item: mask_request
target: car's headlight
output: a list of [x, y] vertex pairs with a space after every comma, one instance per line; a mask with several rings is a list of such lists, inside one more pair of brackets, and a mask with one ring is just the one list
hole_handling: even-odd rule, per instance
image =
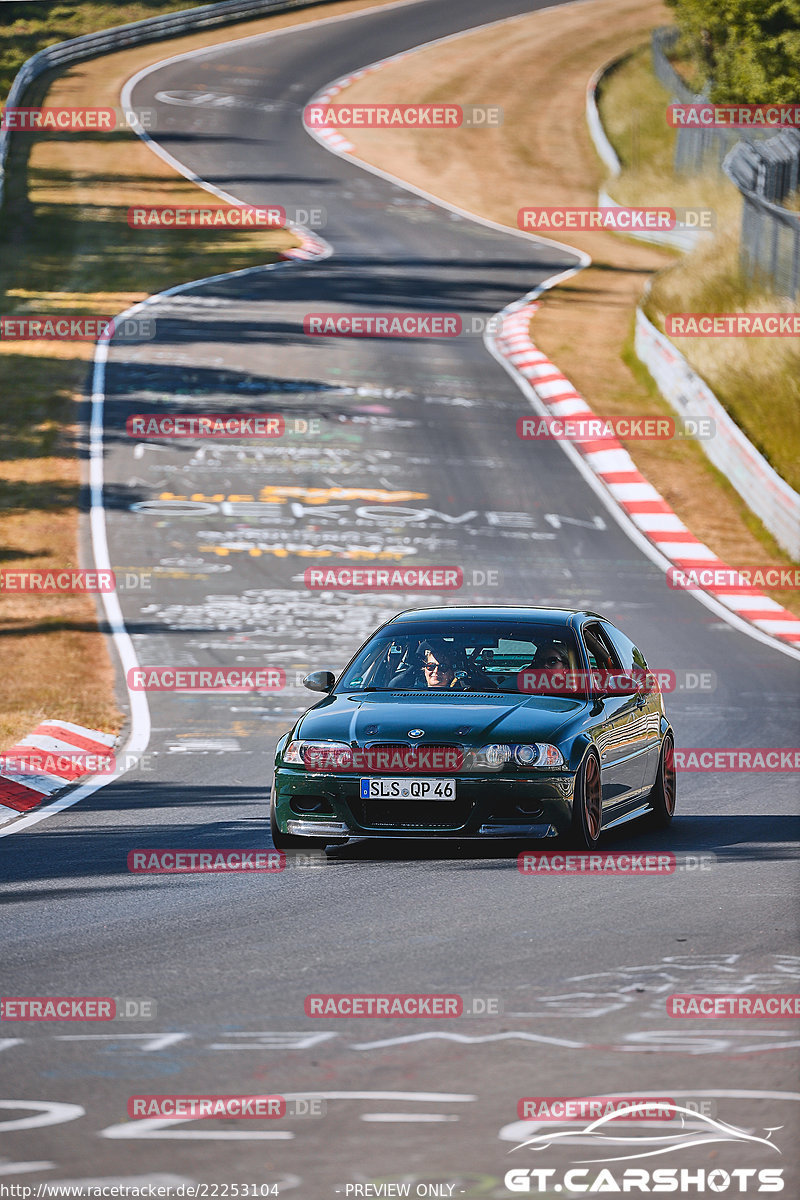
[[559, 749], [555, 745], [544, 743], [527, 743], [523, 744], [493, 744], [485, 745], [475, 752], [474, 765], [476, 769], [497, 770], [509, 762], [524, 768], [543, 769], [551, 769], [563, 766], [565, 761]]
[[313, 771], [336, 771], [347, 770], [352, 764], [352, 750], [347, 743], [328, 741], [305, 741], [295, 740], [288, 743], [283, 755], [284, 764], [302, 766]]

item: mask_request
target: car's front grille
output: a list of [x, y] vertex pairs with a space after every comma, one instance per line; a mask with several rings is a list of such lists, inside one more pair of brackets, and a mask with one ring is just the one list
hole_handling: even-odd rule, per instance
[[429, 774], [446, 776], [460, 770], [464, 761], [464, 752], [461, 746], [408, 742], [371, 742], [366, 744], [362, 752], [364, 759], [364, 774], [382, 774], [397, 775], [410, 774], [425, 775]]
[[420, 802], [403, 800], [391, 801], [358, 800], [351, 804], [353, 814], [360, 825], [365, 828], [376, 828], [413, 829], [418, 828], [459, 829], [466, 823], [473, 806], [467, 801]]

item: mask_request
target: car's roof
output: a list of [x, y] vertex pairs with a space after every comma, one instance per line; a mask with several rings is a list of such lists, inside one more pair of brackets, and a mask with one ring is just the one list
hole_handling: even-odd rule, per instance
[[591, 618], [599, 618], [599, 614], [586, 610], [529, 606], [496, 605], [492, 606], [472, 605], [468, 606], [443, 606], [406, 610], [395, 615], [389, 623], [411, 623], [421, 618], [425, 619], [426, 624], [439, 624], [446, 625], [471, 619], [483, 621], [517, 619], [535, 620], [543, 623], [566, 624], [575, 616], [585, 616]]

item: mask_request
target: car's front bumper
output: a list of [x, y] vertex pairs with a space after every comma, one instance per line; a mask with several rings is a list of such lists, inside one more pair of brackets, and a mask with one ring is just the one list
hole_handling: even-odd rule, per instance
[[385, 837], [534, 838], [552, 837], [568, 831], [571, 823], [574, 773], [563, 771], [537, 775], [456, 775], [456, 799], [452, 801], [365, 800], [360, 797], [359, 775], [317, 773], [281, 766], [275, 771], [274, 802], [277, 825], [284, 832], [299, 836], [339, 838], [356, 837]]

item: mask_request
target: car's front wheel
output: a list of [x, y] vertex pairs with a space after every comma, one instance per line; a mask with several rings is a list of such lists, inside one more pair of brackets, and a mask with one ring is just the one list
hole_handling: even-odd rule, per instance
[[576, 779], [573, 796], [572, 824], [569, 836], [569, 844], [579, 849], [592, 850], [597, 846], [600, 836], [602, 821], [602, 797], [600, 767], [599, 761], [595, 753], [590, 751], [585, 757], [579, 769]]
[[676, 800], [676, 774], [674, 758], [674, 740], [670, 731], [664, 735], [655, 783], [648, 796], [648, 801], [652, 809], [650, 821], [655, 828], [665, 829], [669, 826], [674, 816]]

